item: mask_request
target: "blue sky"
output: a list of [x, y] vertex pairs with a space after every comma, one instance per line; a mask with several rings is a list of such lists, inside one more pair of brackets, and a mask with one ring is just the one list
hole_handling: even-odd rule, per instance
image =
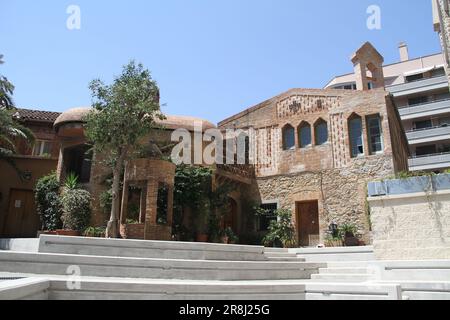
[[[439, 40], [432, 27], [431, 0], [325, 0], [321, 1], [299, 0], [104, 0], [38, 0], [0, 0], [0, 53], [5, 55], [6, 64], [0, 67], [0, 73], [6, 75], [16, 86], [15, 101], [18, 106], [43, 110], [63, 111], [72, 107], [89, 105], [91, 100], [88, 84], [93, 78], [100, 78], [108, 82], [121, 71], [121, 67], [131, 59], [136, 59], [150, 69], [161, 90], [163, 109], [167, 114], [191, 115], [205, 118], [215, 123], [293, 87], [321, 88], [334, 76], [352, 71], [349, 56], [365, 41], [371, 41], [385, 57], [386, 64], [399, 60], [397, 47], [399, 42], [407, 41], [412, 58], [439, 52]], [[367, 9], [372, 3], [381, 7], [382, 30], [370, 30], [366, 27]], [[67, 7], [73, 4], [81, 8], [81, 30], [66, 29]]]

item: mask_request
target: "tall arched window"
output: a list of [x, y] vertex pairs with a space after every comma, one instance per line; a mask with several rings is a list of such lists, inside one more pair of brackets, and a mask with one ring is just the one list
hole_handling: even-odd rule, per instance
[[322, 119], [320, 119], [316, 122], [315, 127], [315, 144], [318, 145], [322, 145], [328, 142], [328, 131], [327, 122]]
[[311, 127], [309, 123], [306, 122], [302, 122], [298, 128], [299, 138], [299, 142], [300, 148], [305, 148], [311, 145], [312, 143]]
[[288, 124], [283, 128], [282, 132], [283, 142], [283, 150], [291, 150], [295, 149], [295, 128]]
[[355, 114], [349, 118], [348, 122], [349, 134], [351, 153], [352, 158], [356, 158], [356, 157], [364, 155], [363, 135], [362, 126], [362, 118]]

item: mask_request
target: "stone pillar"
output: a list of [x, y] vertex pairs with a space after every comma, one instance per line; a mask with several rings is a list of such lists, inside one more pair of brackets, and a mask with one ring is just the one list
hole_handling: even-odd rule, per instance
[[367, 68], [366, 65], [363, 61], [357, 61], [354, 66], [354, 71], [356, 78], [356, 82], [357, 90], [365, 91], [369, 90], [368, 89]]
[[129, 188], [129, 182], [127, 181], [125, 181], [123, 187], [122, 202], [121, 211], [121, 215], [120, 220], [121, 224], [125, 224], [127, 218], [128, 212], [128, 208]]
[[141, 190], [140, 201], [140, 210], [139, 223], [145, 223], [146, 211], [146, 205], [147, 189], [147, 185], [143, 186]]

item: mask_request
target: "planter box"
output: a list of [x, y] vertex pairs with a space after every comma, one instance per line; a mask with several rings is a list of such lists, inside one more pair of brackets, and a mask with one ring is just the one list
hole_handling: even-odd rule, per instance
[[120, 227], [120, 234], [123, 239], [144, 240], [145, 236], [145, 224], [121, 224]]
[[61, 236], [71, 236], [76, 237], [80, 236], [80, 232], [79, 231], [69, 230], [56, 230], [56, 235]]
[[423, 177], [414, 177], [406, 179], [402, 179], [390, 180], [386, 181], [387, 194], [392, 195], [396, 195], [413, 193], [428, 192], [433, 190], [433, 185], [430, 176], [425, 176]]
[[442, 175], [433, 176], [432, 178], [434, 190], [437, 191], [446, 190], [450, 190], [450, 174], [440, 174]]
[[370, 182], [368, 185], [368, 193], [369, 197], [373, 197], [391, 195], [396, 195], [426, 192], [430, 192], [446, 190], [450, 190], [450, 174], [441, 174], [434, 176], [427, 176], [413, 177], [406, 179], [400, 179], [388, 180], [381, 182]]

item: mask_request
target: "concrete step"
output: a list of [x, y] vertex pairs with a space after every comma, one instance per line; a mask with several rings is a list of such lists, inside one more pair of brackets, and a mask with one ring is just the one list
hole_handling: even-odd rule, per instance
[[[328, 283], [313, 283], [306, 281], [293, 280], [289, 281], [204, 281], [182, 280], [134, 279], [90, 277], [79, 277], [78, 287], [73, 287], [73, 279], [67, 276], [36, 276], [28, 275], [29, 279], [25, 279], [18, 281], [12, 281], [2, 289], [7, 290], [9, 294], [13, 295], [19, 299], [30, 294], [35, 294], [38, 289], [47, 293], [47, 298], [51, 300], [151, 300], [252, 300], [360, 300], [401, 300], [401, 290], [399, 286], [394, 284], [350, 284]], [[42, 283], [41, 288], [30, 288], [30, 284]], [[47, 299], [43, 294], [42, 299]], [[3, 292], [0, 288], [0, 296]]]
[[323, 268], [319, 269], [319, 274], [368, 274], [368, 272], [367, 268], [359, 268], [344, 267], [340, 268]]
[[327, 274], [314, 274], [311, 276], [311, 280], [317, 281], [334, 282], [344, 283], [363, 282], [368, 281], [373, 279], [373, 276], [368, 274], [333, 274], [329, 273]]
[[300, 257], [291, 257], [275, 256], [271, 256], [267, 257], [266, 255], [267, 260], [270, 261], [290, 261], [305, 262], [305, 259]]
[[289, 253], [294, 253], [301, 257], [305, 258], [309, 262], [335, 262], [344, 261], [342, 262], [351, 261], [368, 261], [375, 260], [375, 256], [374, 254], [373, 247], [370, 246], [366, 247], [351, 247], [329, 248], [315, 248], [293, 249], [289, 249]]
[[39, 252], [46, 253], [54, 253], [84, 255], [122, 257], [150, 258], [169, 259], [204, 260], [245, 261], [262, 261], [266, 260], [264, 253], [264, 247], [258, 246], [249, 246], [218, 244], [177, 242], [153, 241], [112, 239], [74, 237], [68, 237], [41, 235], [39, 243]]
[[26, 253], [0, 251], [0, 272], [30, 273], [52, 275], [64, 275], [69, 273], [69, 267], [78, 266], [83, 276], [165, 279], [210, 280], [239, 280], [310, 279], [311, 275], [317, 273], [319, 268], [325, 268], [325, 264], [297, 262], [252, 261], [248, 262], [236, 261], [210, 261], [188, 260], [160, 259], [131, 258], [58, 254]]
[[368, 268], [370, 262], [368, 261], [356, 261], [340, 262], [332, 261], [327, 263], [329, 269], [330, 268]]

